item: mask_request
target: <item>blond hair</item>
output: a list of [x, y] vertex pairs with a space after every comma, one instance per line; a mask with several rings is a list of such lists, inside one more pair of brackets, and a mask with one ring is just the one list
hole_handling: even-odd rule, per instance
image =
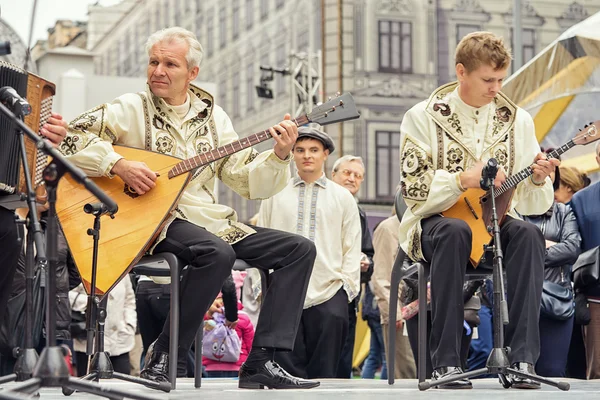
[[574, 167], [560, 166], [560, 182], [564, 185], [571, 189], [573, 193], [575, 193], [580, 190], [586, 187], [586, 181], [587, 175]]
[[503, 70], [509, 67], [512, 58], [511, 51], [505, 44], [502, 37], [499, 37], [490, 32], [473, 32], [463, 37], [457, 47], [455, 55], [455, 64], [462, 64], [468, 72], [472, 72], [482, 65], [490, 65], [496, 70]]

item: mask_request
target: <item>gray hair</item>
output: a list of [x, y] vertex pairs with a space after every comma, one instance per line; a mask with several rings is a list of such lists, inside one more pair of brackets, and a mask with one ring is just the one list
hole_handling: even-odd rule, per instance
[[199, 67], [203, 57], [203, 49], [196, 37], [194, 33], [186, 29], [179, 27], [170, 27], [158, 31], [152, 34], [148, 39], [145, 46], [147, 52], [149, 57], [152, 48], [155, 44], [165, 42], [170, 42], [174, 40], [180, 40], [186, 42], [188, 45], [188, 51], [186, 55], [187, 64], [189, 70], [195, 67]]
[[341, 165], [346, 162], [358, 162], [361, 166], [363, 168], [363, 172], [365, 172], [365, 167], [362, 158], [358, 156], [350, 155], [345, 155], [336, 160], [333, 166], [332, 170], [332, 174], [337, 172]]

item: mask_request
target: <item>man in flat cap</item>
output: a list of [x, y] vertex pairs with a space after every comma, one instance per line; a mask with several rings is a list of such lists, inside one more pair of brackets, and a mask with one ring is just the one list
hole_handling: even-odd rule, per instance
[[335, 378], [341, 352], [348, 333], [348, 304], [359, 294], [360, 282], [361, 227], [356, 201], [347, 189], [326, 178], [324, 171], [325, 162], [336, 146], [326, 133], [310, 127], [301, 127], [293, 151], [298, 176], [291, 178], [286, 187], [276, 195], [262, 202], [259, 213], [258, 226], [273, 228], [302, 235], [315, 243], [317, 254], [309, 284], [293, 351], [288, 353], [277, 352], [275, 356], [280, 365], [294, 375], [307, 378]]

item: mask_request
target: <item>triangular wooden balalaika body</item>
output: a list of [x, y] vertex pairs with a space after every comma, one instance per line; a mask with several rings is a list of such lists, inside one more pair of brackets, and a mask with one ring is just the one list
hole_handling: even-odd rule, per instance
[[[146, 163], [150, 169], [160, 175], [157, 179], [155, 188], [141, 197], [131, 192], [120, 178], [93, 178], [94, 182], [118, 204], [119, 210], [114, 219], [105, 216], [101, 217], [101, 223], [97, 269], [96, 288], [100, 295], [109, 291], [147, 251], [163, 228], [170, 213], [177, 203], [191, 175], [189, 172], [168, 179], [168, 173], [181, 159], [149, 151], [114, 145], [115, 151], [129, 160], [134, 160]], [[57, 197], [57, 214], [75, 263], [88, 293], [91, 286], [93, 240], [86, 232], [94, 224], [94, 215], [84, 213], [83, 208], [85, 204], [99, 201], [68, 174], [59, 181]]]

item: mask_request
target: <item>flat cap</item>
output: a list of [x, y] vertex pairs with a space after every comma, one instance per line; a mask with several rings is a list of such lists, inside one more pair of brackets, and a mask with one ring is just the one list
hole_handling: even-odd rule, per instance
[[324, 132], [312, 127], [303, 126], [298, 128], [298, 138], [306, 137], [315, 139], [321, 141], [325, 149], [329, 150], [329, 154], [333, 153], [335, 146], [333, 141], [329, 135]]

